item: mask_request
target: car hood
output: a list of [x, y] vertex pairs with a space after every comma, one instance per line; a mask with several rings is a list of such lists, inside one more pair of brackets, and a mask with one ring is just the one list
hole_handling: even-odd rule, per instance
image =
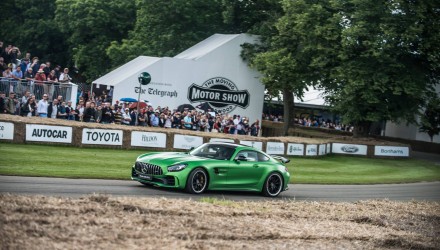
[[163, 153], [156, 153], [148, 154], [141, 156], [136, 160], [149, 163], [161, 166], [168, 166], [181, 163], [185, 163], [199, 161], [203, 161], [208, 159], [190, 155], [186, 153], [176, 152], [165, 152]]

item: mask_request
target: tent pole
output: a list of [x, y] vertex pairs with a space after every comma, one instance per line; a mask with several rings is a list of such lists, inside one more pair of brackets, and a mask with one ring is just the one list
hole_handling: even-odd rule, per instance
[[142, 89], [141, 88], [142, 86], [140, 81], [139, 86], [139, 90], [137, 104], [137, 112], [135, 118], [136, 116], [135, 126], [139, 125], [138, 124], [138, 118], [140, 106], [140, 97]]

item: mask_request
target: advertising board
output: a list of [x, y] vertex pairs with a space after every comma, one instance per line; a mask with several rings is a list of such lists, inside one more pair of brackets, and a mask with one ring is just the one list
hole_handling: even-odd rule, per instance
[[13, 140], [14, 134], [14, 125], [13, 123], [5, 122], [0, 122], [0, 140]]
[[121, 146], [122, 145], [123, 137], [123, 131], [121, 130], [114, 130], [98, 129], [94, 129], [84, 128], [82, 134], [82, 143], [85, 144], [106, 145], [117, 145]]
[[203, 138], [198, 136], [192, 136], [186, 135], [176, 134], [175, 133], [174, 138], [173, 148], [178, 149], [189, 149], [193, 147], [197, 147], [203, 144]]
[[132, 131], [131, 134], [131, 146], [147, 147], [160, 148], [165, 148], [166, 146], [166, 134], [164, 133], [144, 132], [136, 131]]
[[72, 127], [56, 126], [44, 125], [30, 124], [26, 124], [26, 141], [30, 141], [51, 142], [68, 143], [72, 143]]

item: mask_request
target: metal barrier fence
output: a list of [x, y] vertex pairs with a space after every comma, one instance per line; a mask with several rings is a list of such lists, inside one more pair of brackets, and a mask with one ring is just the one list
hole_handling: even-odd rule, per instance
[[33, 96], [34, 94], [37, 101], [43, 98], [43, 94], [48, 94], [49, 100], [50, 101], [57, 98], [59, 95], [63, 96], [63, 100], [72, 100], [72, 83], [47, 82], [31, 80], [17, 80], [12, 78], [8, 78], [0, 77], [0, 92], [4, 92], [8, 96], [10, 92], [16, 93], [16, 97], [21, 98], [28, 90]]

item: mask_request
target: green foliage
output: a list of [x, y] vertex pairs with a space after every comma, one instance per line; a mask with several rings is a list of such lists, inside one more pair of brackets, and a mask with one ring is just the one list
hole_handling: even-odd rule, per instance
[[158, 1], [138, 0], [136, 4], [137, 11], [136, 16], [136, 23], [134, 29], [129, 33], [128, 38], [120, 42], [113, 42], [107, 50], [107, 54], [110, 58], [113, 66], [117, 66], [130, 60], [140, 55], [157, 56], [173, 56], [206, 38], [214, 33], [222, 33], [224, 25], [221, 13], [221, 4], [220, 0], [207, 1], [201, 0], [185, 1], [187, 0], [174, 0]]
[[[378, 1], [352, 0], [341, 3], [335, 1], [335, 7], [340, 9], [342, 31], [339, 50], [337, 56], [339, 63], [332, 72], [332, 79], [337, 79], [336, 84], [326, 86], [329, 94], [327, 101], [334, 107], [335, 112], [343, 114], [344, 122], [351, 122], [358, 126], [367, 125], [377, 121], [388, 120], [396, 121], [401, 119], [412, 122], [423, 104], [426, 97], [432, 90], [432, 84], [438, 81], [438, 65], [439, 37], [438, 32], [430, 32], [439, 28], [438, 18], [433, 18], [438, 11], [431, 2], [398, 0], [399, 1]], [[363, 131], [368, 132], [367, 128]]]
[[436, 96], [437, 97], [430, 98], [430, 99], [427, 104], [424, 112], [422, 116], [421, 117], [421, 122], [420, 120], [421, 125], [419, 129], [420, 132], [424, 132], [428, 134], [430, 136], [431, 142], [433, 142], [433, 138], [434, 136], [439, 134], [440, 132], [440, 98]]
[[106, 73], [110, 68], [109, 58], [106, 54], [106, 50], [112, 41], [119, 41], [127, 35], [127, 31], [131, 29], [135, 19], [134, 1], [100, 0], [56, 0], [56, 20], [60, 26], [61, 31], [63, 35], [68, 43], [69, 56], [73, 59], [73, 65], [77, 67], [84, 78], [89, 82]]
[[55, 0], [43, 0], [39, 1], [29, 0], [4, 0], [1, 4], [2, 15], [0, 17], [0, 21], [2, 25], [0, 32], [1, 39], [4, 39], [5, 45], [12, 44], [20, 48], [23, 58], [26, 52], [31, 52], [32, 56], [37, 56], [44, 61], [48, 60], [55, 64], [65, 64], [68, 57], [65, 52], [66, 48], [66, 39], [62, 35], [54, 18], [55, 8]]

